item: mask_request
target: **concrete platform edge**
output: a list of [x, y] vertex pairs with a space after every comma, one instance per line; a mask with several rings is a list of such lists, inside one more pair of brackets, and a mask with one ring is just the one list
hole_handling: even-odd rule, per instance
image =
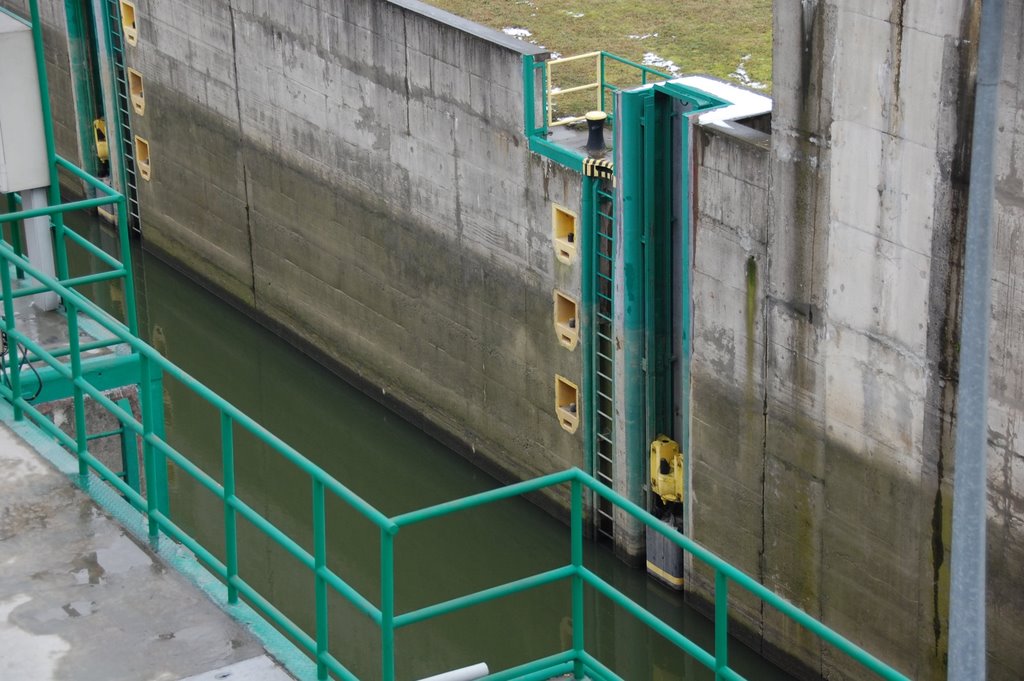
[[[297, 679], [316, 678], [316, 665], [300, 649], [276, 629], [258, 612], [243, 602], [233, 605], [227, 604], [225, 586], [197, 560], [191, 552], [167, 538], [163, 538], [156, 547], [149, 545], [169, 566], [181, 574], [227, 614], [246, 628], [261, 642], [268, 654], [286, 668], [289, 673]], [[70, 479], [73, 484], [84, 491], [122, 526], [137, 538], [148, 543], [148, 533], [144, 516], [135, 509], [97, 476], [91, 472], [83, 485], [79, 478], [77, 460], [30, 421], [15, 422], [11, 405], [0, 400], [0, 419], [32, 448]]]

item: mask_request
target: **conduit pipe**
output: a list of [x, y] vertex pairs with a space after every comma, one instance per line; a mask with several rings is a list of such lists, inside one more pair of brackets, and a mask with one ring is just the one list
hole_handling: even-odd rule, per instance
[[999, 83], [1002, 59], [1004, 0], [983, 0], [980, 28], [967, 221], [957, 414], [951, 560], [950, 629], [948, 679], [959, 681], [982, 681], [986, 674], [986, 593], [987, 417], [989, 355], [992, 210], [994, 203], [994, 155]]

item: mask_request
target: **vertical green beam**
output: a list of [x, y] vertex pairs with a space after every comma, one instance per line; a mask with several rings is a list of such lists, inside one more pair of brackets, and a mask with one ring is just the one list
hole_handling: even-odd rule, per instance
[[[625, 468], [622, 488], [626, 499], [642, 507], [647, 507], [643, 495], [643, 482], [646, 459], [644, 412], [645, 400], [643, 361], [644, 349], [644, 275], [642, 238], [643, 230], [643, 120], [645, 91], [621, 93], [618, 125], [621, 131], [621, 174], [616, 173], [621, 185], [621, 249], [623, 264], [621, 325], [623, 337], [623, 368], [619, 374], [623, 377], [624, 403], [619, 411], [623, 415]], [[637, 551], [642, 541], [642, 528], [638, 522], [631, 520], [630, 536], [636, 534]]]
[[233, 504], [235, 498], [236, 488], [234, 457], [233, 421], [225, 411], [220, 411], [223, 483], [225, 543], [227, 591], [229, 604], [234, 604], [238, 602], [238, 592], [232, 581], [238, 574], [237, 535], [237, 527], [236, 514]]
[[[18, 345], [14, 335], [16, 327], [13, 293], [9, 262], [5, 258], [0, 265], [0, 283], [3, 289], [4, 326], [8, 341], [10, 386], [11, 384], [13, 412], [16, 421], [22, 421], [24, 417], [23, 410], [19, 404], [21, 399], [21, 379], [19, 367]], [[0, 357], [0, 364], [4, 359]]]
[[[129, 441], [134, 445], [135, 437], [122, 422], [120, 428], [120, 443], [122, 463], [126, 483], [137, 492], [141, 490], [139, 475], [137, 449], [129, 446]], [[115, 403], [128, 414], [133, 413], [129, 400], [121, 398]]]
[[597, 230], [596, 207], [596, 183], [593, 177], [582, 176], [581, 203], [582, 226], [579, 245], [581, 250], [581, 302], [578, 318], [583, 345], [581, 349], [583, 366], [584, 470], [591, 475], [595, 475], [597, 414], [595, 396], [597, 380], [595, 368], [596, 337], [596, 313], [594, 289]]
[[[30, 12], [43, 120], [44, 134], [47, 152], [50, 184], [48, 188], [48, 204], [52, 206], [60, 205], [61, 201], [58, 172], [56, 162], [56, 153], [49, 93], [48, 78], [46, 69], [42, 29], [37, 0], [30, 0]], [[64, 280], [68, 278], [68, 267], [65, 237], [65, 228], [62, 213], [58, 212], [52, 216], [55, 243], [57, 279]], [[72, 342], [77, 341], [77, 319], [69, 312], [69, 332], [73, 331]]]
[[524, 134], [528, 139], [536, 134], [535, 120], [535, 70], [534, 57], [531, 55], [524, 55], [522, 64], [523, 72], [523, 102], [524, 124]]
[[64, 4], [67, 21], [67, 28], [70, 68], [76, 114], [81, 162], [81, 168], [91, 175], [98, 176], [98, 160], [94, 151], [93, 140], [93, 121], [95, 117], [95, 110], [93, 104], [93, 85], [91, 77], [92, 72], [89, 63], [88, 34], [81, 0], [65, 0]]
[[655, 263], [658, 257], [656, 214], [656, 201], [665, 199], [656, 195], [656, 153], [654, 147], [656, 132], [655, 97], [647, 96], [643, 102], [643, 121], [644, 125], [642, 163], [643, 168], [642, 191], [643, 196], [641, 238], [643, 278], [644, 370], [645, 429], [643, 441], [645, 445], [653, 440], [657, 434], [657, 378], [658, 366], [656, 348], [657, 339], [656, 326], [657, 322], [656, 305], [657, 296]]
[[[163, 393], [163, 372], [158, 364], [155, 371], [152, 370], [152, 362], [140, 354], [140, 358], [150, 366], [150, 374], [142, 383], [143, 390], [149, 394], [150, 414], [150, 434], [163, 440], [166, 440]], [[167, 469], [167, 457], [160, 449], [153, 448], [152, 456], [154, 477], [146, 484], [152, 484], [155, 488], [158, 510], [165, 515], [169, 515], [169, 499]]]
[[324, 485], [319, 479], [313, 478], [313, 514], [315, 587], [316, 646], [317, 678], [321, 681], [328, 679], [328, 667], [326, 663], [329, 641], [328, 599], [327, 584], [324, 575], [326, 568], [326, 529]]
[[714, 619], [715, 633], [715, 677], [717, 681], [724, 680], [723, 671], [728, 668], [728, 578], [723, 571], [716, 569], [715, 576], [715, 615]]
[[395, 681], [395, 640], [394, 617], [395, 613], [394, 594], [395, 590], [394, 557], [394, 535], [391, 529], [381, 527], [381, 538], [381, 647], [382, 669], [381, 678], [385, 681]]
[[583, 561], [583, 521], [582, 484], [578, 478], [573, 478], [571, 485], [571, 561], [575, 571], [572, 581], [572, 640], [574, 655], [573, 671], [574, 677], [577, 681], [585, 678], [583, 655], [585, 648], [584, 584], [582, 575]]
[[156, 479], [158, 475], [154, 461], [154, 449], [148, 437], [153, 434], [154, 406], [154, 401], [152, 392], [150, 388], [152, 376], [151, 361], [147, 355], [143, 354], [140, 357], [140, 396], [142, 416], [144, 468], [146, 476], [148, 528], [149, 540], [154, 543], [158, 537], [159, 527], [154, 515], [158, 508], [160, 487]]

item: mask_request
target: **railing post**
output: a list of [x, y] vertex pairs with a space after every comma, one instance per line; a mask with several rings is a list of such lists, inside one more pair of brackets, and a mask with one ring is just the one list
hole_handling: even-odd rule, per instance
[[531, 55], [523, 55], [523, 101], [524, 123], [524, 134], [528, 139], [536, 134], [535, 120], [535, 76], [534, 57]]
[[69, 339], [70, 360], [72, 376], [74, 418], [75, 422], [75, 435], [79, 476], [84, 480], [88, 473], [88, 464], [82, 455], [87, 452], [87, 427], [84, 400], [84, 392], [80, 384], [82, 376], [82, 363], [79, 332], [78, 307], [68, 297], [64, 301]]
[[233, 423], [229, 415], [222, 410], [220, 414], [221, 418], [221, 434], [224, 502], [225, 542], [227, 590], [229, 604], [234, 604], [238, 602], [238, 592], [232, 581], [238, 574], [236, 513], [232, 503], [235, 498], [236, 483], [235, 478]]
[[148, 532], [150, 541], [155, 543], [158, 539], [159, 527], [155, 514], [158, 508], [160, 484], [156, 481], [159, 474], [156, 470], [153, 444], [149, 441], [149, 437], [153, 432], [153, 412], [154, 408], [152, 394], [150, 389], [151, 381], [151, 361], [146, 353], [139, 353], [140, 367], [140, 397], [142, 416], [144, 466], [146, 477], [146, 489], [148, 524]]
[[728, 578], [724, 572], [716, 568], [715, 575], [715, 615], [714, 619], [715, 633], [715, 675], [716, 681], [723, 679], [722, 673], [728, 666]]
[[[129, 447], [129, 436], [134, 444], [135, 439], [125, 424], [120, 422], [119, 435], [122, 463], [126, 483], [136, 492], [140, 492], [139, 473], [137, 455], [137, 449]], [[116, 404], [129, 414], [133, 413], [129, 400], [124, 398], [117, 400]]]
[[328, 599], [327, 584], [323, 574], [326, 569], [326, 529], [324, 484], [314, 476], [313, 481], [313, 513], [315, 598], [317, 665], [317, 678], [322, 681], [329, 679], [326, 661], [329, 643]]
[[571, 560], [575, 572], [572, 579], [572, 636], [574, 657], [573, 668], [574, 679], [579, 680], [584, 679], [584, 669], [583, 654], [585, 649], [584, 588], [583, 577], [581, 571], [583, 567], [583, 523], [582, 484], [578, 477], [574, 477], [571, 483]]
[[[12, 395], [11, 400], [15, 420], [21, 422], [24, 418], [24, 413], [19, 403], [21, 399], [21, 379], [19, 367], [18, 346], [15, 336], [16, 323], [12, 284], [10, 273], [10, 261], [4, 257], [0, 270], [0, 283], [3, 289], [4, 325], [7, 340], [8, 354], [7, 358]], [[5, 358], [0, 356], [0, 365]]]
[[383, 681], [394, 681], [395, 677], [394, 588], [394, 535], [390, 529], [381, 527], [381, 641], [382, 673], [381, 677]]

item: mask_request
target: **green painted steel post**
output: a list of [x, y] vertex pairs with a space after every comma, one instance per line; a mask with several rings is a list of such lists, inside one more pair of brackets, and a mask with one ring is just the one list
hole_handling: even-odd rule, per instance
[[[22, 242], [21, 225], [21, 221], [9, 221], [11, 236], [11, 245], [16, 255], [20, 256], [24, 255]], [[7, 195], [7, 208], [9, 213], [15, 213], [18, 209], [18, 204], [14, 194], [11, 193]], [[17, 279], [24, 280], [24, 272], [20, 267], [16, 267], [16, 273]]]
[[602, 51], [599, 57], [599, 81], [600, 85], [599, 90], [599, 110], [606, 111], [605, 105], [606, 89], [605, 81], [606, 75], [606, 64], [605, 57], [606, 53]]
[[79, 333], [78, 306], [69, 298], [64, 299], [69, 340], [69, 353], [71, 368], [73, 392], [73, 403], [75, 426], [75, 435], [78, 463], [78, 472], [83, 482], [87, 479], [88, 471], [88, 464], [83, 455], [87, 453], [87, 441], [88, 435], [84, 399], [84, 392], [79, 382], [82, 377], [82, 362]]
[[[150, 419], [150, 434], [162, 439], [166, 439], [163, 394], [163, 369], [157, 362], [156, 371], [152, 371], [152, 361], [148, 359], [151, 369], [149, 377], [141, 386], [149, 395], [151, 408]], [[151, 483], [156, 486], [157, 509], [165, 515], [170, 515], [167, 467], [167, 456], [159, 449], [153, 448], [153, 457], [154, 477]]]
[[523, 55], [523, 101], [524, 123], [524, 134], [528, 139], [536, 134], [535, 89], [535, 72], [534, 57], [531, 55]]
[[233, 422], [229, 415], [221, 409], [220, 414], [223, 481], [226, 568], [228, 603], [233, 604], [238, 603], [238, 594], [237, 587], [231, 582], [238, 574], [237, 533], [236, 513], [232, 503], [235, 497], [236, 485], [235, 475]]
[[582, 486], [579, 478], [574, 478], [571, 483], [571, 561], [575, 572], [572, 579], [572, 631], [574, 656], [573, 667], [574, 679], [581, 680], [585, 676], [583, 656], [585, 649], [584, 584], [581, 571], [583, 567], [583, 521]]
[[[125, 424], [121, 423], [119, 429], [119, 436], [122, 462], [125, 478], [125, 482], [136, 492], [140, 491], [139, 469], [138, 465], [137, 450], [129, 447], [129, 437], [134, 444], [135, 438], [129, 432]], [[128, 413], [132, 412], [131, 406], [129, 400], [123, 398], [116, 401], [116, 404]]]
[[[61, 203], [59, 180], [57, 165], [52, 112], [50, 105], [48, 79], [45, 62], [42, 28], [37, 0], [30, 0], [30, 12], [38, 77], [48, 163], [50, 184], [48, 188], [48, 204], [55, 207]], [[64, 233], [65, 229], [62, 212], [57, 212], [52, 217], [55, 245], [57, 280], [64, 280], [68, 278], [68, 264]], [[77, 318], [74, 324], [76, 333], [72, 338], [77, 340]]]
[[394, 534], [387, 528], [381, 527], [381, 639], [382, 677], [383, 681], [395, 681], [395, 640], [394, 617], [395, 613], [394, 594], [395, 589], [394, 558]]
[[328, 679], [328, 668], [325, 660], [328, 653], [329, 641], [328, 598], [326, 578], [322, 574], [326, 569], [326, 526], [324, 484], [314, 476], [313, 481], [313, 517], [315, 589], [317, 678], [322, 681]]
[[[65, 0], [64, 4], [67, 23], [68, 46], [73, 96], [76, 112], [80, 156], [83, 170], [93, 176], [98, 175], [98, 166], [93, 139], [93, 122], [95, 118], [95, 110], [93, 104], [93, 88], [88, 50], [86, 23], [82, 13], [83, 5], [82, 0]], [[93, 195], [94, 191], [87, 187], [88, 195]]]
[[[643, 482], [646, 462], [645, 429], [645, 387], [643, 360], [644, 352], [644, 265], [642, 237], [643, 231], [643, 132], [642, 123], [646, 91], [621, 93], [618, 127], [621, 133], [621, 167], [616, 169], [621, 187], [622, 220], [620, 229], [622, 266], [621, 297], [622, 304], [621, 323], [623, 338], [623, 404], [624, 452], [625, 474], [621, 486], [627, 499], [641, 507], [646, 507], [643, 491]], [[625, 533], [629, 538], [628, 550], [631, 555], [642, 549], [643, 531], [638, 522], [632, 521]]]
[[149, 537], [151, 542], [157, 542], [159, 533], [159, 526], [154, 514], [158, 509], [159, 493], [160, 485], [156, 482], [157, 474], [154, 459], [154, 449], [147, 436], [153, 434], [153, 397], [150, 390], [152, 369], [150, 365], [151, 361], [146, 354], [140, 354], [140, 398], [142, 415], [144, 468], [146, 477], [146, 492]]
[[[21, 387], [21, 379], [19, 367], [18, 345], [14, 335], [16, 328], [16, 322], [12, 284], [10, 273], [10, 262], [5, 258], [0, 266], [0, 282], [3, 288], [4, 326], [8, 344], [8, 365], [12, 395], [12, 403], [14, 416], [16, 421], [21, 421], [25, 418], [23, 410], [19, 404], [22, 396]], [[4, 359], [0, 357], [0, 364]]]
[[595, 211], [595, 195], [597, 183], [592, 177], [583, 176], [581, 188], [582, 199], [581, 204], [582, 226], [579, 236], [579, 244], [581, 251], [581, 305], [578, 314], [582, 344], [583, 375], [584, 453], [584, 470], [591, 475], [595, 474], [596, 425], [599, 418], [595, 406], [596, 376], [594, 372], [596, 345], [595, 334], [596, 324], [595, 320], [594, 277], [597, 221]]
[[715, 667], [716, 681], [723, 679], [722, 673], [728, 666], [728, 576], [720, 570], [716, 569], [715, 576], [715, 615], [714, 619], [715, 633]]

